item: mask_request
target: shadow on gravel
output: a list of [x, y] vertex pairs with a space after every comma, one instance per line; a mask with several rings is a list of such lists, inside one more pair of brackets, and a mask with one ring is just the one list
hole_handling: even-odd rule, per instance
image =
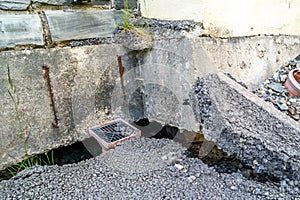
[[[160, 130], [156, 133], [150, 136], [142, 132], [142, 135], [145, 137], [160, 139], [164, 138], [174, 140], [180, 143], [186, 147], [189, 151], [189, 157], [201, 159], [207, 165], [214, 168], [217, 172], [222, 173], [231, 173], [236, 172], [241, 174], [248, 179], [258, 181], [264, 183], [268, 181], [272, 182], [276, 184], [281, 181], [280, 180], [261, 173], [256, 173], [254, 169], [250, 166], [244, 165], [242, 161], [235, 155], [229, 155], [225, 152], [215, 146], [213, 148], [205, 157], [199, 157], [200, 149], [204, 141], [204, 136], [200, 133], [192, 133], [193, 136], [191, 143], [187, 143], [184, 138], [188, 137], [187, 134], [188, 132], [190, 138], [191, 132], [184, 131], [179, 134], [184, 134], [180, 137], [175, 137], [179, 132], [179, 128], [167, 125], [163, 126], [159, 123], [155, 122], [158, 127], [160, 126]], [[71, 145], [54, 149], [54, 163], [59, 166], [67, 164], [77, 163], [84, 160], [92, 158], [93, 156], [86, 148], [82, 142], [77, 142]], [[5, 180], [11, 178], [12, 176], [9, 172], [10, 167], [0, 171], [0, 180]], [[133, 124], [141, 127], [145, 127], [150, 124], [149, 120], [146, 118], [138, 121]], [[44, 156], [41, 154], [37, 156]], [[98, 152], [99, 155], [102, 152]]]

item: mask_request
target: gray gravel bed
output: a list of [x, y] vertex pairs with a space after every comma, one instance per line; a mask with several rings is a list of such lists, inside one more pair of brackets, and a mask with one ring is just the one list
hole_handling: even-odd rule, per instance
[[265, 101], [272, 102], [276, 108], [285, 113], [296, 121], [300, 122], [300, 97], [294, 96], [295, 97], [290, 97], [288, 96], [288, 92], [284, 86], [284, 82], [286, 81], [289, 71], [290, 71], [297, 68], [300, 69], [300, 60], [299, 56], [293, 60], [289, 61], [288, 64], [285, 65], [281, 67], [270, 77], [253, 92]]
[[185, 156], [186, 150], [183, 146], [171, 140], [161, 139], [139, 138], [141, 139], [133, 139], [120, 144], [114, 149], [106, 153], [91, 159], [76, 164], [72, 164], [61, 166], [38, 166], [24, 170], [16, 176], [11, 179], [0, 182], [0, 199], [293, 199], [291, 194], [285, 193], [271, 183], [261, 183], [245, 179], [242, 175], [236, 173], [228, 174], [221, 174], [209, 167], [200, 160], [193, 158], [189, 158]]

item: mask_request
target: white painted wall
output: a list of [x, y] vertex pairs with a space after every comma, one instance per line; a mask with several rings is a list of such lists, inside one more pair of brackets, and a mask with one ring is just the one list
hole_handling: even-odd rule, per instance
[[216, 37], [230, 37], [249, 36], [262, 34], [271, 35], [300, 35], [300, 0], [185, 0], [139, 0], [142, 14], [144, 17], [168, 20], [193, 20], [197, 22], [203, 22], [205, 30], [209, 35]]
[[204, 5], [204, 17], [203, 21], [205, 29], [212, 35], [217, 37], [240, 36], [245, 36], [263, 34], [271, 35], [272, 34], [277, 35], [281, 34], [292, 35], [300, 35], [300, 0], [205, 0]]
[[186, 0], [188, 1], [180, 0], [139, 0], [142, 15], [145, 17], [149, 18], [153, 18], [165, 20], [193, 20], [197, 22], [202, 22], [203, 14], [203, 0]]

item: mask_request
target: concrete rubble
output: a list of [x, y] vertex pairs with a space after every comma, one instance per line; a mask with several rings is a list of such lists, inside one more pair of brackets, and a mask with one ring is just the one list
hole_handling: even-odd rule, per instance
[[254, 91], [255, 94], [266, 101], [271, 102], [280, 110], [284, 112], [289, 116], [295, 120], [299, 122], [300, 122], [300, 98], [297, 96], [288, 96], [288, 92], [286, 88], [284, 87], [284, 83], [286, 80], [289, 72], [292, 70], [297, 68], [300, 69], [300, 60], [293, 59], [295, 60], [292, 60], [286, 65], [281, 66], [277, 71]]
[[299, 144], [300, 138], [300, 124], [278, 110], [270, 103], [264, 101], [236, 82], [223, 74], [219, 73], [205, 76], [199, 78], [193, 88], [191, 96], [194, 112], [198, 121], [203, 124], [203, 133], [207, 138], [216, 142], [218, 147], [231, 154], [237, 154], [239, 158], [249, 166], [252, 166], [258, 173], [264, 173], [279, 179], [287, 178], [300, 181], [300, 148]]

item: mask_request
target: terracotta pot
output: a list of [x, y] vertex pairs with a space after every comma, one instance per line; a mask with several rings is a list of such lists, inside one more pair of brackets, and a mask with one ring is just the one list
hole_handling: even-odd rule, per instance
[[300, 71], [297, 69], [295, 69], [290, 71], [286, 80], [284, 84], [285, 88], [288, 90], [289, 94], [289, 96], [300, 96]]

